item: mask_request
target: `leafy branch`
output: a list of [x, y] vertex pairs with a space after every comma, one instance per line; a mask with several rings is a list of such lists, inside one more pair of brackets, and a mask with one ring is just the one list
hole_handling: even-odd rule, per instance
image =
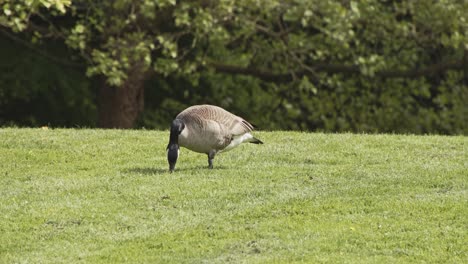
[[[302, 70], [291, 73], [280, 73], [274, 72], [264, 69], [259, 69], [239, 66], [216, 62], [211, 62], [207, 64], [220, 73], [234, 74], [247, 75], [255, 77], [265, 81], [279, 83], [284, 83], [293, 81], [295, 77], [301, 78], [305, 76], [310, 77], [313, 81], [317, 78], [314, 72], [320, 72], [330, 74], [362, 74], [359, 67], [354, 65], [347, 65], [323, 63], [317, 63], [310, 65], [308, 65], [306, 70]], [[450, 70], [462, 70], [466, 67], [468, 67], [468, 62], [463, 59], [458, 60], [447, 61], [434, 64], [421, 68], [417, 68], [406, 70], [384, 70], [375, 72], [374, 76], [385, 78], [415, 78], [428, 76]]]

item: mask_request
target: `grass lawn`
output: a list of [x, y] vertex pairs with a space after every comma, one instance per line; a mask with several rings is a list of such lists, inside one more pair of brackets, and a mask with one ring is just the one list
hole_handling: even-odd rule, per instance
[[165, 148], [168, 141], [168, 131], [140, 131], [64, 129], [21, 129], [7, 128], [0, 131], [0, 263], [256, 263], [326, 262], [331, 263], [403, 263], [468, 263], [468, 164], [467, 137], [392, 135], [327, 134], [290, 132], [256, 132], [265, 145], [246, 144], [214, 158], [214, 170], [207, 170], [207, 156], [182, 149], [175, 173], [169, 175]]

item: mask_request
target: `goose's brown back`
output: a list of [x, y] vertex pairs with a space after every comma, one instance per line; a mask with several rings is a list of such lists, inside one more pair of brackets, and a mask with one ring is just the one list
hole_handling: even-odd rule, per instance
[[209, 120], [215, 121], [221, 125], [226, 127], [232, 135], [240, 135], [245, 133], [250, 132], [254, 129], [253, 125], [248, 122], [242, 118], [231, 113], [227, 111], [220, 107], [211, 105], [196, 105], [188, 108], [181, 112], [176, 118], [181, 119], [186, 122], [192, 122], [198, 125], [202, 125], [204, 121]]
[[231, 113], [219, 107], [211, 105], [196, 105], [188, 108], [178, 114], [176, 118], [182, 120], [186, 126], [186, 127], [179, 137], [179, 141], [180, 145], [197, 152], [206, 153], [213, 149], [217, 150], [221, 150], [230, 144], [234, 136], [242, 135], [253, 130], [254, 128], [251, 124], [242, 118]]

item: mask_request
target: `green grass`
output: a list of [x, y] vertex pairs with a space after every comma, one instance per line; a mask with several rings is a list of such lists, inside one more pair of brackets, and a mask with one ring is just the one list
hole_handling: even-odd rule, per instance
[[0, 129], [0, 263], [227, 263], [289, 263], [293, 262], [362, 263], [399, 263], [403, 262], [468, 263], [468, 200], [467, 193], [468, 171], [467, 137], [392, 135], [321, 134], [292, 132], [256, 132], [265, 145], [246, 144], [216, 157], [213, 170], [207, 170], [207, 156], [182, 149], [175, 173], [169, 175], [165, 149], [168, 139], [168, 131], [77, 130], [55, 129]]

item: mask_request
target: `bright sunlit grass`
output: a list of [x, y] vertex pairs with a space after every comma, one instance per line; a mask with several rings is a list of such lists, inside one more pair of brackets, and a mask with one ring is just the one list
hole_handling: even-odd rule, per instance
[[382, 263], [420, 262], [443, 263], [466, 263], [468, 238], [468, 207], [467, 188], [468, 176], [467, 137], [392, 135], [321, 134], [292, 132], [255, 132], [265, 145], [246, 144], [215, 157], [213, 170], [207, 170], [207, 156], [182, 149], [175, 173], [169, 175], [165, 148], [168, 141], [168, 131], [77, 130], [59, 129], [0, 129], [0, 263], [114, 263], [119, 262], [142, 263], [232, 263], [297, 262], [359, 263], [365, 262]]

